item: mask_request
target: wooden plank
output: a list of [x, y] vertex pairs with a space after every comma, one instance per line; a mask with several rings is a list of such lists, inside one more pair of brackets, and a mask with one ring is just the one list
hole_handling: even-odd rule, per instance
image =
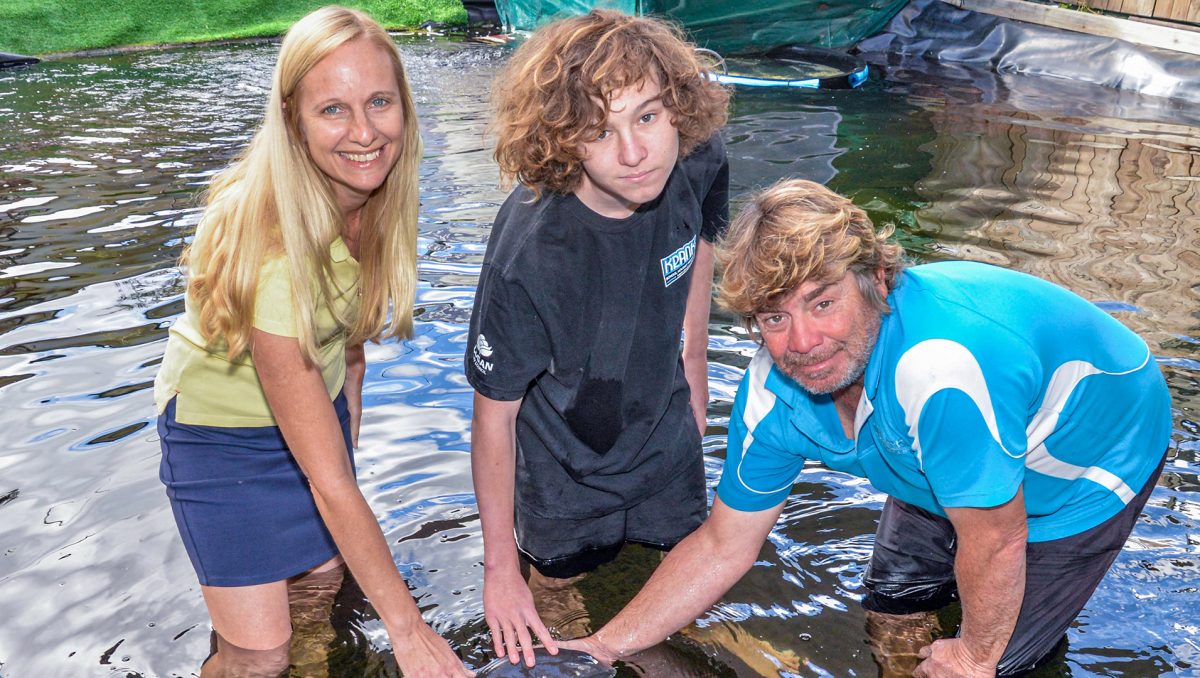
[[[1096, 35], [1121, 39], [1132, 43], [1151, 46], [1200, 56], [1200, 36], [1192, 32], [1146, 23], [1134, 22], [1124, 19], [1088, 13], [1018, 0], [941, 0], [957, 7], [1006, 18]], [[1193, 9], [1200, 12], [1200, 2], [1193, 2]]]

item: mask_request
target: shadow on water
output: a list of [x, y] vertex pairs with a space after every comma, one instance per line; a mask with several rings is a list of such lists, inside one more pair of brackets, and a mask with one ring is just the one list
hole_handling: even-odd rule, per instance
[[[158, 450], [150, 388], [171, 320], [182, 311], [183, 280], [174, 264], [197, 219], [199, 191], [244, 145], [261, 114], [275, 47], [251, 45], [49, 62], [0, 75], [0, 420], [7, 445], [0, 455], [0, 673], [9, 678], [99, 675], [192, 676], [209, 648], [207, 616], [157, 478]], [[815, 179], [851, 196], [879, 222], [892, 222], [915, 260], [983, 260], [1041, 275], [1091, 298], [1148, 339], [1175, 397], [1175, 433], [1166, 472], [1125, 551], [1069, 634], [1069, 643], [1045, 676], [1191, 675], [1200, 664], [1197, 449], [1200, 445], [1200, 121], [1196, 112], [1172, 102], [1032, 77], [1002, 76], [917, 62], [896, 62], [856, 92], [739, 92], [727, 131], [736, 199], [785, 175]], [[370, 346], [358, 477], [425, 616], [476, 667], [491, 661], [481, 603], [482, 545], [468, 462], [471, 392], [460, 370], [472, 297], [492, 218], [504, 197], [484, 142], [485, 92], [506, 52], [476, 45], [415, 40], [401, 44], [413, 81], [425, 138], [416, 337], [410, 342]], [[813, 466], [805, 471], [751, 573], [700, 619], [651, 657], [619, 667], [619, 675], [786, 676], [874, 676], [877, 671], [865, 639], [861, 579], [882, 497], [863, 481]], [[397, 676], [383, 627], [352, 581], [334, 599], [331, 626], [312, 633], [328, 655], [303, 669], [307, 676]], [[733, 390], [755, 347], [733, 317], [714, 309], [710, 349], [712, 401], [705, 445], [710, 489], [718, 479]], [[633, 549], [578, 585], [589, 618], [600, 625], [633, 595], [659, 560], [653, 551]]]

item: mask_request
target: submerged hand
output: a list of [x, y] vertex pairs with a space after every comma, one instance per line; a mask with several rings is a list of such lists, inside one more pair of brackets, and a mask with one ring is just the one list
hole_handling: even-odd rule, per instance
[[585, 652], [603, 664], [609, 666], [618, 658], [618, 654], [603, 645], [601, 641], [594, 635], [584, 637], [567, 641], [563, 641], [559, 644], [561, 648]]
[[919, 650], [918, 656], [924, 660], [916, 668], [913, 674], [914, 678], [993, 678], [996, 674], [996, 667], [986, 665], [977, 661], [959, 638], [937, 640]]
[[410, 632], [394, 632], [388, 629], [397, 663], [404, 676], [414, 678], [472, 678], [475, 673], [467, 669], [457, 655], [452, 651], [447, 642], [424, 623], [418, 623]]
[[485, 573], [484, 594], [485, 618], [493, 639], [496, 656], [507, 656], [511, 663], [516, 664], [522, 655], [527, 666], [531, 667], [535, 665], [534, 646], [531, 630], [551, 654], [557, 654], [559, 648], [537, 613], [529, 587], [516, 569], [508, 572]]

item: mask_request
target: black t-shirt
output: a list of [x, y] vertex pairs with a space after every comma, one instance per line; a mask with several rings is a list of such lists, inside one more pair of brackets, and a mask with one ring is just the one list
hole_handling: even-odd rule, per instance
[[687, 463], [701, 463], [700, 439], [690, 407], [688, 389], [681, 362], [680, 340], [694, 258], [700, 237], [710, 242], [722, 234], [728, 222], [728, 168], [723, 141], [716, 135], [677, 163], [660, 197], [623, 220], [604, 217], [590, 210], [573, 194], [544, 193], [536, 203], [527, 187], [517, 187], [500, 208], [491, 234], [475, 298], [465, 362], [467, 379], [480, 394], [494, 400], [524, 399], [518, 414], [516, 499], [519, 509], [542, 516], [583, 518], [629, 507], [654, 492], [656, 485]]

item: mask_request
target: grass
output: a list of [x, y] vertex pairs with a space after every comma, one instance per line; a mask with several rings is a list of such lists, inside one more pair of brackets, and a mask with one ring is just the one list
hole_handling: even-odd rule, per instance
[[[280, 35], [296, 20], [313, 9], [328, 4], [329, 0], [0, 0], [0, 51], [31, 55], [41, 55], [90, 49], [152, 44], [198, 42], [225, 39]], [[344, 0], [341, 4], [367, 11], [387, 28], [414, 28], [427, 21], [456, 25], [466, 24], [466, 14], [460, 0]]]

